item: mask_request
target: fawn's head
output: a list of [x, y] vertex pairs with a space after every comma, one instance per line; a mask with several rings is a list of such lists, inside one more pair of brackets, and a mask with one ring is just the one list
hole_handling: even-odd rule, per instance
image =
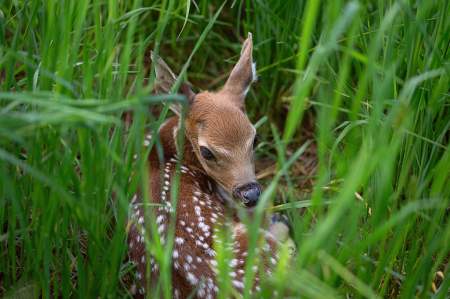
[[[185, 95], [190, 100], [185, 125], [185, 133], [193, 148], [199, 161], [205, 172], [213, 178], [236, 200], [242, 200], [247, 207], [255, 206], [261, 194], [261, 188], [256, 179], [254, 165], [254, 151], [257, 141], [256, 130], [250, 122], [245, 111], [245, 97], [252, 82], [256, 80], [255, 65], [252, 61], [252, 42], [250, 32], [248, 38], [244, 43], [239, 60], [222, 90], [214, 93], [206, 91], [194, 95], [187, 84], [182, 83], [178, 92]], [[159, 56], [156, 60], [152, 57], [154, 61], [156, 74], [155, 83], [155, 89], [157, 93], [169, 93], [177, 77]], [[170, 108], [179, 115], [181, 114], [181, 106], [174, 102]]]

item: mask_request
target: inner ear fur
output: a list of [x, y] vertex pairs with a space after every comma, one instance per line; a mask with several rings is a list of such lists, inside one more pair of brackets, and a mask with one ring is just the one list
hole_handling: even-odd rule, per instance
[[[151, 54], [151, 58], [155, 66], [155, 70], [156, 76], [154, 82], [154, 89], [157, 94], [165, 94], [170, 93], [171, 90], [178, 78], [168, 66], [163, 59], [158, 55], [155, 60], [155, 55], [152, 50]], [[184, 82], [182, 82], [178, 90], [178, 94], [184, 94], [187, 98], [191, 105], [195, 97], [195, 93], [191, 90], [188, 84]], [[173, 101], [170, 108], [173, 111], [178, 115], [182, 115], [181, 114], [182, 105], [178, 102]]]
[[245, 41], [242, 48], [241, 52], [241, 56], [238, 62], [233, 69], [223, 89], [224, 90], [232, 93], [239, 96], [243, 102], [252, 82], [257, 81], [256, 70], [256, 64], [252, 60], [252, 49], [253, 45], [252, 40], [252, 35], [249, 31], [248, 37]]

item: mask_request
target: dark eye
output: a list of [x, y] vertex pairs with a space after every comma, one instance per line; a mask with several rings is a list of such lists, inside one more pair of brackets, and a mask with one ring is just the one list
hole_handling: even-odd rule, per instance
[[256, 134], [253, 142], [253, 150], [255, 150], [255, 149], [258, 144], [260, 139], [262, 139], [262, 137], [258, 134]]
[[207, 160], [212, 160], [216, 159], [212, 152], [206, 148], [204, 147], [200, 147], [200, 152], [203, 158]]

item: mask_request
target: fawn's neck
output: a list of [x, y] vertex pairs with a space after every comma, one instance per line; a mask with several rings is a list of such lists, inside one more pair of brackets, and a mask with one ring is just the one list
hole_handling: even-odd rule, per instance
[[[162, 124], [158, 132], [162, 141], [164, 149], [164, 155], [166, 159], [173, 157], [178, 154], [178, 136], [180, 131], [180, 127], [179, 116], [175, 116], [163, 124]], [[185, 134], [184, 140], [183, 151], [183, 163], [194, 166], [202, 170], [203, 169], [194, 151], [191, 143]]]

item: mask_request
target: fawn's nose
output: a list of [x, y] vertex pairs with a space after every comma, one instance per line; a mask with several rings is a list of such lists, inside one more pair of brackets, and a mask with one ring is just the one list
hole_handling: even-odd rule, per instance
[[233, 194], [235, 198], [240, 198], [247, 207], [251, 207], [255, 206], [261, 195], [261, 188], [259, 184], [255, 182], [248, 184], [234, 188]]

